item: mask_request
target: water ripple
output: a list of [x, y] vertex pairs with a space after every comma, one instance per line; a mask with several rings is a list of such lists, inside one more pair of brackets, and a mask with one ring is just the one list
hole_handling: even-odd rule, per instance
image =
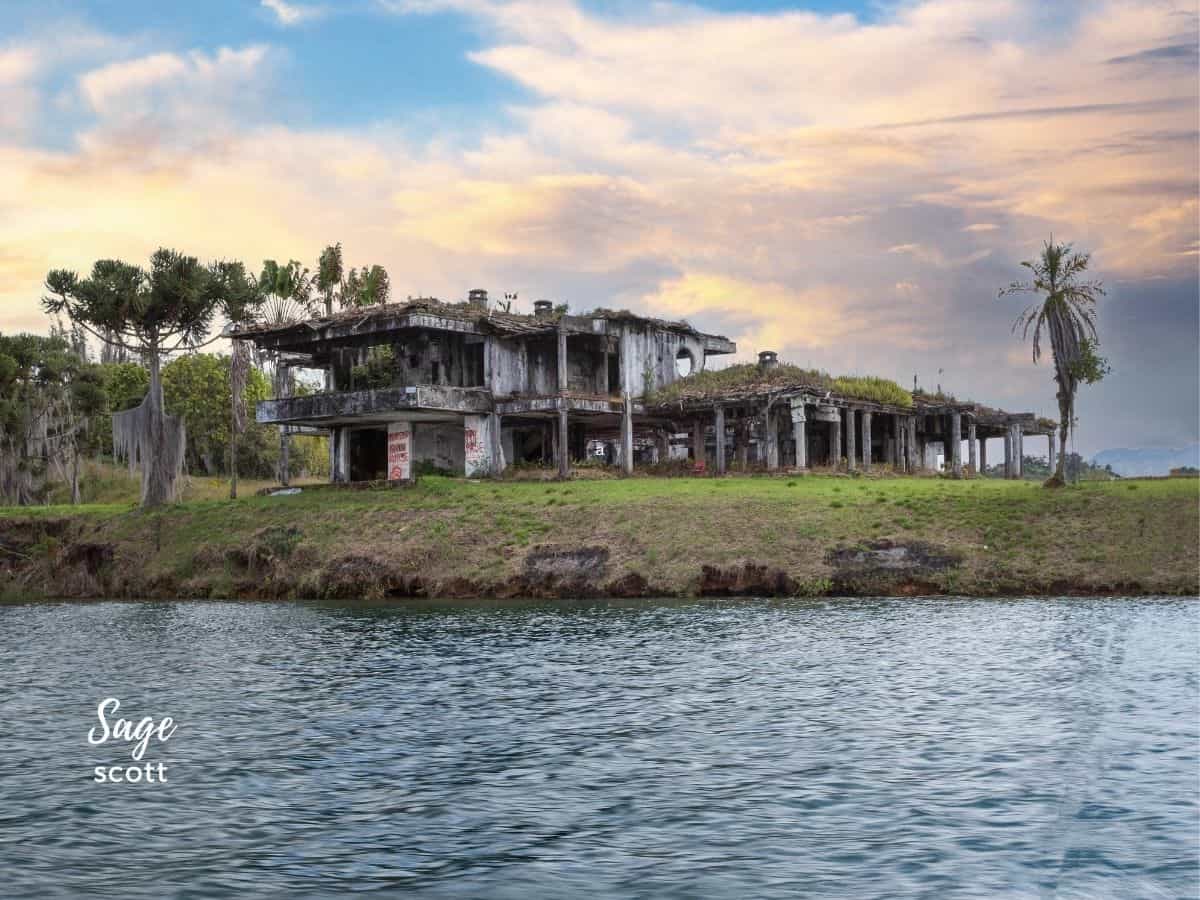
[[[227, 897], [406, 891], [424, 896], [553, 897], [843, 896], [866, 897], [1195, 897], [1200, 889], [1200, 679], [1197, 672], [1200, 609], [1194, 600], [1068, 600], [970, 601], [940, 598], [890, 601], [415, 605], [204, 603], [43, 604], [0, 607], [0, 787], [0, 891], [4, 896]], [[169, 767], [168, 784], [93, 784], [92, 767], [129, 762], [119, 748], [88, 746], [97, 702], [119, 696], [123, 715], [173, 716], [180, 730], [146, 757]]]

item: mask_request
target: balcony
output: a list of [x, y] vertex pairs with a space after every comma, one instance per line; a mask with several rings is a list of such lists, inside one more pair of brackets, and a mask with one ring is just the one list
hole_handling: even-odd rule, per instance
[[415, 386], [357, 391], [323, 393], [261, 401], [256, 405], [256, 421], [261, 424], [309, 425], [318, 427], [362, 421], [381, 421], [403, 418], [403, 413], [425, 411], [477, 414], [493, 411], [491, 392], [475, 388], [459, 388], [434, 385]]

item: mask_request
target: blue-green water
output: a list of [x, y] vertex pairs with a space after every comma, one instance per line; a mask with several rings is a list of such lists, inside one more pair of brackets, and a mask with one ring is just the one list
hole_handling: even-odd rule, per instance
[[[0, 895], [18, 896], [328, 896], [345, 891], [406, 891], [417, 896], [611, 897], [1196, 897], [1200, 862], [1200, 607], [1195, 600], [932, 600], [396, 606], [186, 602], [23, 605], [0, 608]], [[142, 762], [165, 765], [166, 783], [94, 783], [94, 766], [134, 766], [126, 746], [88, 744], [98, 702], [119, 697], [122, 716], [173, 716], [178, 729], [165, 743], [151, 742]]]

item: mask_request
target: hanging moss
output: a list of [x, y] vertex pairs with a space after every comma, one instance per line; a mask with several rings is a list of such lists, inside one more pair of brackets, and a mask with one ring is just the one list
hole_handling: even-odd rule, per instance
[[182, 418], [163, 414], [163, 446], [156, 447], [152, 428], [153, 418], [150, 394], [136, 408], [112, 415], [114, 458], [118, 461], [127, 460], [131, 476], [140, 468], [142, 473], [142, 503], [146, 502], [151, 475], [150, 464], [155, 464], [168, 475], [171, 498], [177, 498], [180, 490], [186, 451], [186, 428]]

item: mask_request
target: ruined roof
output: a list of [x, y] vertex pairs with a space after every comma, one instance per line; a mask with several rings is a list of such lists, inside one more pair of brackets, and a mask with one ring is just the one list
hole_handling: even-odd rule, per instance
[[833, 376], [824, 372], [783, 363], [765, 369], [758, 365], [747, 363], [718, 370], [706, 370], [683, 378], [657, 391], [647, 404], [661, 408], [709, 403], [730, 403], [767, 398], [771, 395], [815, 395], [818, 399], [835, 403], [857, 401], [913, 411], [918, 414], [943, 414], [956, 411], [970, 415], [980, 424], [998, 426], [1018, 421], [1029, 434], [1030, 427], [1038, 429], [1035, 433], [1049, 433], [1058, 427], [1053, 420], [1038, 417], [1033, 413], [1014, 413], [970, 401], [962, 401], [945, 392], [908, 391], [893, 381], [875, 376]]
[[332, 325], [399, 317], [421, 313], [467, 322], [488, 323], [493, 329], [502, 333], [531, 333], [556, 330], [558, 317], [540, 317], [489, 310], [470, 302], [449, 303], [433, 298], [410, 298], [404, 302], [343, 309], [328, 315], [320, 314], [310, 319], [281, 323], [257, 323], [238, 329], [239, 337], [252, 338], [291, 331], [303, 326], [314, 329]]
[[680, 379], [655, 393], [654, 403], [661, 405], [702, 401], [730, 401], [774, 393], [826, 393], [840, 398], [860, 400], [905, 408], [912, 407], [912, 395], [890, 380], [869, 376], [832, 376], [827, 373], [783, 363], [764, 369], [757, 365], [748, 363], [717, 370], [705, 370]]
[[339, 310], [331, 315], [319, 314], [310, 319], [281, 323], [257, 323], [239, 328], [236, 332], [239, 337], [252, 339], [284, 334], [306, 328], [314, 331], [331, 326], [351, 324], [360, 325], [376, 320], [422, 314], [474, 324], [481, 330], [511, 336], [555, 332], [562, 325], [571, 330], [571, 320], [575, 320], [576, 328], [583, 329], [580, 320], [602, 319], [610, 321], [635, 322], [663, 330], [687, 333], [705, 337], [726, 338], [718, 335], [705, 335], [685, 321], [672, 321], [637, 315], [627, 310], [616, 311], [602, 308], [575, 315], [560, 310], [539, 315], [505, 312], [468, 302], [449, 303], [433, 298], [410, 298], [403, 302]]

